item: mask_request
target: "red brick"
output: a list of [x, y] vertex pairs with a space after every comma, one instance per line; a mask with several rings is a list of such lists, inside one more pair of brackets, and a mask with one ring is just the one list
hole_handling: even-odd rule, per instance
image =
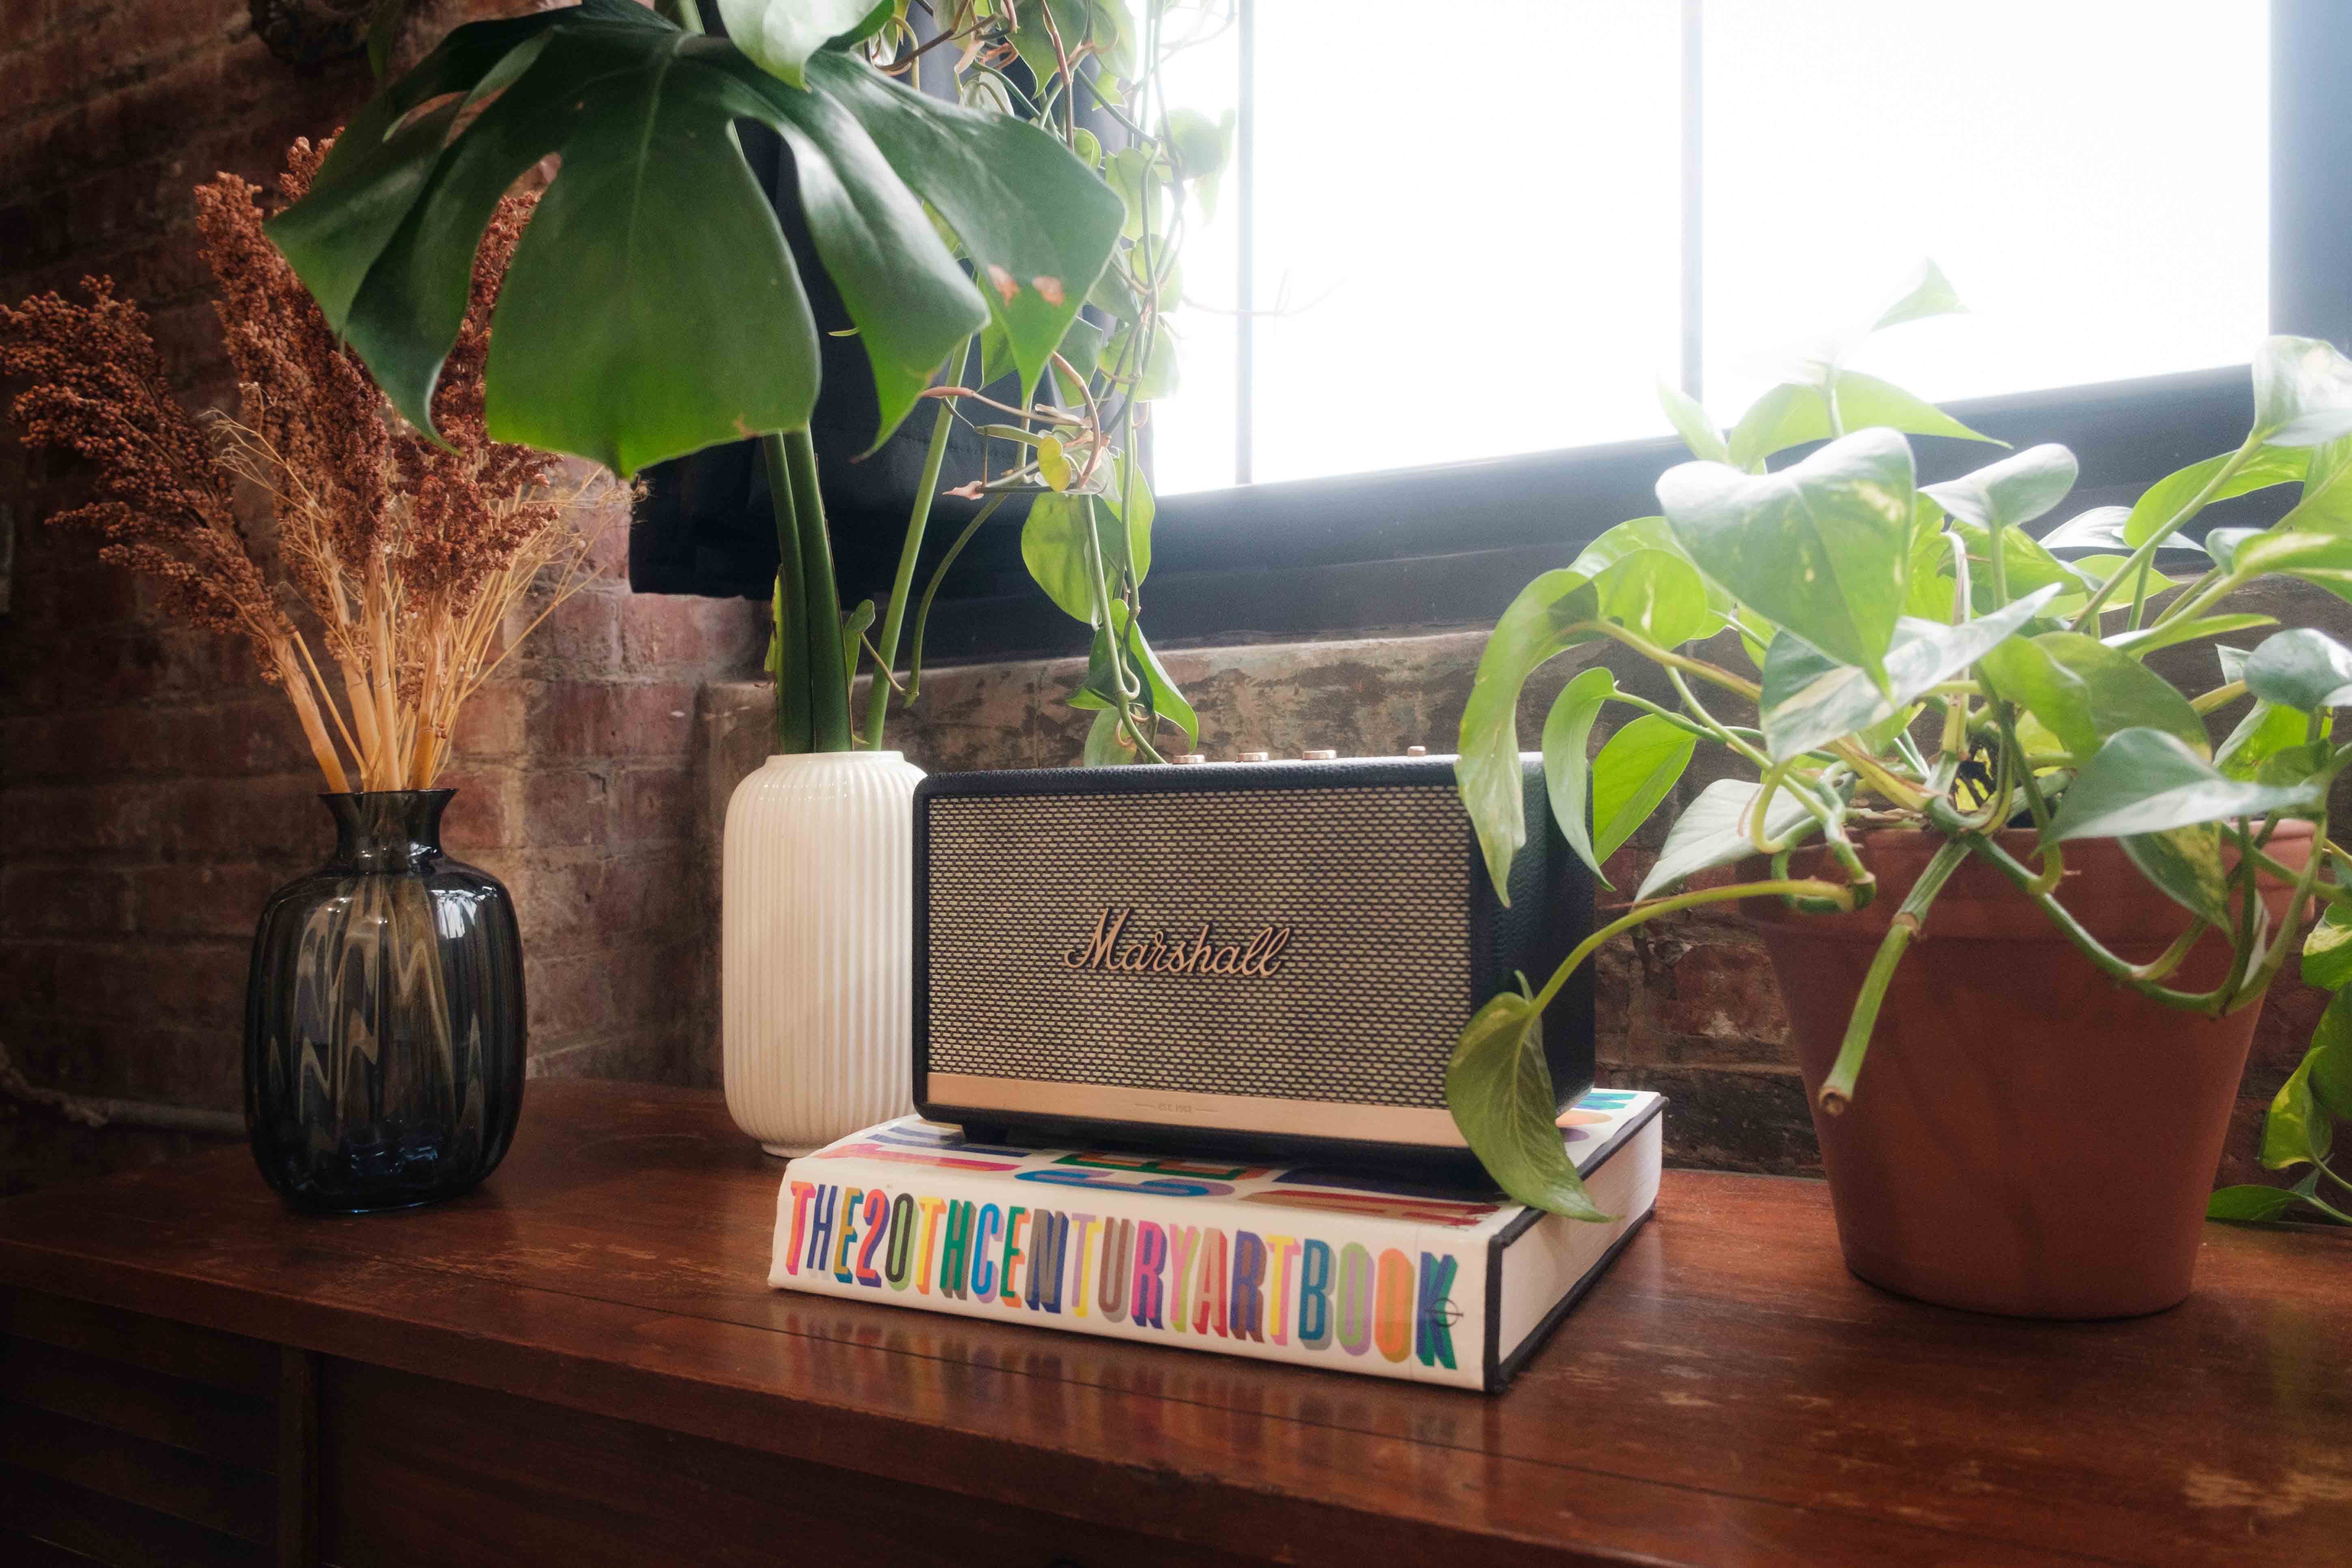
[[617, 686], [588, 681], [535, 682], [527, 699], [530, 749], [536, 757], [574, 759], [685, 754], [691, 740], [695, 691], [692, 686], [677, 683]]
[[468, 762], [513, 756], [524, 748], [525, 694], [517, 683], [496, 679], [475, 693], [460, 711], [453, 737], [454, 754]]
[[614, 969], [613, 982], [614, 1022], [634, 1030], [645, 1030], [680, 1016], [681, 1004], [695, 992], [701, 949], [692, 944], [671, 943], [657, 945], [650, 941], [633, 947], [631, 963]]
[[535, 1040], [557, 1042], [609, 1026], [614, 1014], [613, 985], [616, 972], [625, 973], [628, 966], [616, 965], [610, 955], [599, 952], [571, 956], [537, 957], [526, 939], [529, 1030]]
[[281, 690], [263, 687], [246, 696], [228, 691], [226, 701], [139, 712], [142, 752], [134, 761], [132, 772], [175, 771], [231, 777], [305, 773], [324, 782], [291, 703]]
[[247, 779], [199, 778], [156, 785], [143, 793], [152, 805], [153, 826], [141, 840], [143, 846], [173, 858], [203, 860], [251, 858], [305, 868], [324, 863], [334, 845], [332, 821], [318, 799], [323, 786], [315, 773]]
[[524, 834], [530, 846], [543, 847], [603, 845], [610, 840], [612, 830], [612, 796], [603, 774], [588, 768], [558, 766], [535, 769], [523, 776]]
[[1653, 941], [1666, 952], [1657, 1014], [1662, 1027], [1673, 1034], [1747, 1047], [1780, 1047], [1759, 1056], [1751, 1051], [1738, 1058], [1744, 1061], [1784, 1059], [1790, 1028], [1769, 963], [1756, 945], [1717, 942], [1683, 943], [1672, 935], [1656, 937]]
[[608, 674], [618, 662], [619, 595], [593, 585], [572, 595], [545, 616], [522, 645], [520, 657], [526, 672], [557, 678], [581, 669]]
[[137, 785], [99, 784], [38, 786], [10, 790], [5, 811], [0, 811], [0, 855], [13, 860], [49, 856], [146, 848], [154, 840], [160, 804], [153, 790]]
[[133, 890], [131, 926], [142, 934], [250, 939], [268, 896], [292, 879], [280, 868], [254, 862], [172, 863], [142, 868], [130, 874]]
[[119, 1089], [111, 1090], [124, 1098], [227, 1110], [242, 1109], [243, 1019], [242, 963], [236, 964], [237, 985], [235, 998], [208, 1003], [200, 1015], [181, 1015], [198, 1027], [155, 1027], [131, 1019], [111, 1025], [116, 1030], [132, 1030], [115, 1058]]
[[[62, 950], [54, 940], [33, 941], [11, 937], [0, 940], [0, 1005], [5, 1005], [10, 1021], [24, 1014], [50, 1012], [56, 1009]], [[7, 1042], [13, 1050], [21, 1050], [16, 1037], [22, 1032], [11, 1027]]]
[[519, 808], [520, 784], [512, 769], [494, 768], [473, 771], [446, 771], [438, 785], [457, 791], [445, 811], [442, 826], [445, 849], [468, 862], [478, 850], [518, 847], [524, 842], [521, 814]]
[[669, 674], [682, 668], [702, 666], [707, 657], [700, 617], [696, 613], [698, 601], [689, 597], [667, 595], [631, 595], [619, 601], [619, 626], [623, 668], [639, 675]]
[[61, 948], [57, 961], [56, 1007], [82, 1019], [103, 1024], [140, 1023], [166, 1017], [180, 1025], [239, 1029], [250, 938], [231, 940], [197, 940], [163, 943], [73, 943]]
[[10, 866], [0, 868], [0, 931], [11, 936], [115, 936], [131, 930], [131, 881], [122, 872], [103, 867]]
[[667, 843], [691, 840], [697, 828], [695, 812], [698, 796], [694, 776], [683, 770], [675, 767], [632, 771], [621, 776], [620, 840], [631, 844]]

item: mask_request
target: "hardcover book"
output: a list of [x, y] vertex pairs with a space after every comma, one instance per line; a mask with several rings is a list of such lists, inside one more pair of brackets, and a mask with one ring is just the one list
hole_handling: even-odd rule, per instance
[[1531, 1209], [1492, 1192], [1412, 1175], [1328, 1165], [1273, 1165], [1135, 1151], [1045, 1148], [968, 1141], [959, 1128], [910, 1116], [876, 1126], [789, 1163], [781, 1184], [770, 1283], [777, 1288], [1382, 1376], [1495, 1390], [1504, 1386], [1653, 1210], [1659, 1180], [1663, 1100], [1653, 1092], [1591, 1090], [1559, 1119], [1572, 1155], [1607, 1223], [1571, 1220]]

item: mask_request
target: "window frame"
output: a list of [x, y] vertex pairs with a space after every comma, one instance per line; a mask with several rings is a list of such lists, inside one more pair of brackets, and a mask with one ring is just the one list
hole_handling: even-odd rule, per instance
[[[1157, 646], [1377, 635], [1487, 626], [1532, 574], [1567, 563], [1599, 531], [1654, 510], [1656, 476], [1689, 456], [1676, 438], [1664, 437], [1437, 466], [1233, 487], [1160, 499], [1143, 620]], [[2352, 351], [2352, 8], [2330, 0], [2271, 0], [2270, 330], [2326, 339]], [[2127, 500], [2163, 474], [2237, 445], [2252, 415], [2249, 370], [2235, 366], [1953, 402], [1946, 406], [1967, 425], [2017, 446], [2059, 440], [2077, 453], [2083, 478], [2063, 513]], [[1029, 579], [1020, 555], [1020, 518], [1002, 514], [973, 539], [934, 605], [925, 657], [941, 663], [1083, 654], [1089, 633], [1054, 606]], [[1915, 440], [1923, 483], [1955, 476], [1989, 460], [1990, 447], [1926, 437]], [[2200, 526], [2264, 521], [2281, 503], [2261, 492], [2210, 509]], [[869, 590], [844, 575], [845, 601]]]

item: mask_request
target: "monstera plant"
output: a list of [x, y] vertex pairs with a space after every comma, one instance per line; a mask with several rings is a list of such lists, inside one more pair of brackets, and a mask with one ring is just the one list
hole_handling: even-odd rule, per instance
[[[1094, 657], [1072, 703], [1094, 710], [1089, 762], [1156, 761], [1163, 725], [1195, 738], [1197, 721], [1141, 636], [1139, 591], [1149, 568], [1152, 500], [1137, 448], [1143, 405], [1171, 384], [1165, 315], [1176, 301], [1175, 241], [1189, 198], [1212, 191], [1230, 131], [1167, 107], [1158, 85], [1171, 10], [1214, 10], [1218, 0], [1142, 0], [1140, 25], [1122, 0], [953, 0], [911, 16], [906, 0], [720, 0], [728, 37], [704, 36], [694, 0], [669, 20], [627, 0], [584, 0], [571, 7], [458, 27], [345, 127], [308, 193], [268, 229], [326, 315], [411, 423], [430, 435], [435, 383], [457, 337], [485, 226], [507, 190], [552, 155], [558, 163], [514, 251], [488, 333], [485, 413], [493, 436], [594, 459], [623, 474], [723, 441], [759, 439], [777, 526], [775, 752], [735, 789], [725, 831], [721, 972], [725, 1083], [738, 1124], [774, 1153], [802, 1151], [908, 1109], [912, 764], [882, 746], [889, 699], [916, 691], [924, 613], [953, 554], [1008, 497], [1029, 499], [1023, 555], [1053, 601], [1093, 629]], [[740, 143], [746, 121], [779, 134], [813, 250], [866, 353], [885, 440], [927, 399], [934, 409], [926, 459], [887, 604], [841, 610], [810, 426], [819, 390], [819, 331], [792, 249]], [[983, 503], [917, 601], [915, 571], [952, 424], [961, 419], [1009, 458], [973, 489]], [[952, 100], [908, 86], [928, 56], [958, 83]], [[851, 714], [852, 678], [869, 658], [875, 676], [862, 732]]]
[[[841, 750], [855, 744], [847, 682], [869, 652], [879, 672], [863, 741], [877, 747], [948, 427], [983, 382], [1016, 375], [1019, 397], [982, 428], [1017, 448], [988, 494], [1035, 498], [1025, 553], [1055, 601], [1095, 627], [1102, 674], [1078, 698], [1099, 710], [1098, 760], [1151, 757], [1161, 721], [1195, 732], [1192, 715], [1141, 638], [1134, 593], [1149, 565], [1150, 491], [1133, 451], [1138, 410], [1171, 375], [1162, 310], [1174, 300], [1172, 226], [1188, 192], [1222, 164], [1224, 133], [1153, 101], [1163, 0], [1137, 26], [1121, 0], [947, 6], [931, 43], [960, 43], [965, 102], [945, 101], [903, 84], [921, 54], [901, 0], [723, 0], [730, 37], [704, 37], [690, 2], [673, 22], [629, 0], [585, 0], [564, 8], [458, 27], [345, 127], [309, 195], [270, 223], [269, 234], [404, 416], [429, 434], [433, 388], [462, 321], [478, 239], [501, 194], [551, 154], [559, 163], [515, 254], [490, 337], [487, 417], [493, 436], [594, 459], [621, 475], [719, 443], [756, 436], [764, 447], [782, 553], [776, 653], [780, 751]], [[937, 399], [929, 456], [889, 601], [845, 618], [834, 578], [808, 426], [819, 392], [818, 331], [790, 248], [733, 131], [738, 121], [770, 126], [784, 142], [802, 216], [870, 366], [882, 441], [927, 397]], [[1116, 151], [1079, 122], [1081, 96], [1133, 129]]]
[[[1629, 905], [1577, 945], [1556, 973], [1486, 1001], [1459, 1038], [1446, 1084], [1454, 1120], [1499, 1184], [1528, 1203], [1594, 1217], [1550, 1125], [1555, 1109], [1538, 1037], [1549, 1001], [1604, 942], [1659, 917], [1734, 900], [1762, 931], [1786, 996], [1850, 1266], [1864, 1276], [1936, 1300], [2052, 1316], [2148, 1310], [2181, 1297], [2255, 1009], [2317, 907], [2303, 974], [2332, 987], [2352, 976], [2352, 859], [2329, 837], [2328, 791], [2352, 753], [2331, 740], [2332, 710], [2352, 702], [2352, 651], [2316, 627], [2284, 628], [2231, 598], [2264, 577], [2290, 577], [2352, 600], [2352, 364], [2324, 342], [2275, 336], [2257, 349], [2244, 440], [2154, 484], [2131, 506], [2087, 510], [2035, 536], [2074, 486], [2077, 461], [2063, 446], [2037, 445], [1939, 484], [1918, 481], [1911, 437], [1988, 438], [1844, 361], [1873, 331], [1959, 306], [1932, 266], [1885, 311], [1814, 353], [1725, 432], [1690, 400], [1666, 393], [1667, 413], [1696, 457], [1657, 481], [1660, 514], [1621, 523], [1517, 595], [1488, 640], [1461, 728], [1459, 785], [1498, 893], [1526, 837], [1516, 714], [1528, 679], [1549, 659], [1626, 650], [1664, 677], [1644, 697], [1591, 661], [1559, 692], [1540, 737], [1555, 830], [1599, 879], [1706, 745], [1726, 760], [1670, 825]], [[2216, 1212], [2259, 1217], [2300, 1201], [2340, 1216], [2352, 1190], [2328, 1164], [2327, 1114], [2352, 1114], [2352, 1014], [2339, 996], [2271, 1117], [2266, 1159], [2313, 1167], [2301, 1186], [2225, 1191]], [[2271, 526], [2186, 531], [2212, 501], [2272, 487], [2296, 487]], [[2148, 664], [2161, 649], [2210, 673], [2184, 689]], [[2194, 552], [2203, 570], [2184, 584], [2158, 571], [2161, 552]], [[1590, 758], [1590, 737], [1612, 710], [1632, 714]]]

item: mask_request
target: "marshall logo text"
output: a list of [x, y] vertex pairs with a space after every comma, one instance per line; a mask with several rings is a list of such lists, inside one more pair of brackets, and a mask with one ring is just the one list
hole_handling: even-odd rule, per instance
[[1216, 943], [1206, 921], [1192, 938], [1170, 940], [1166, 934], [1130, 940], [1121, 946], [1121, 933], [1131, 914], [1131, 908], [1114, 912], [1107, 907], [1097, 919], [1090, 936], [1063, 957], [1066, 968], [1124, 973], [1187, 975], [1212, 974], [1271, 977], [1291, 937], [1291, 927], [1268, 925], [1245, 943]]

